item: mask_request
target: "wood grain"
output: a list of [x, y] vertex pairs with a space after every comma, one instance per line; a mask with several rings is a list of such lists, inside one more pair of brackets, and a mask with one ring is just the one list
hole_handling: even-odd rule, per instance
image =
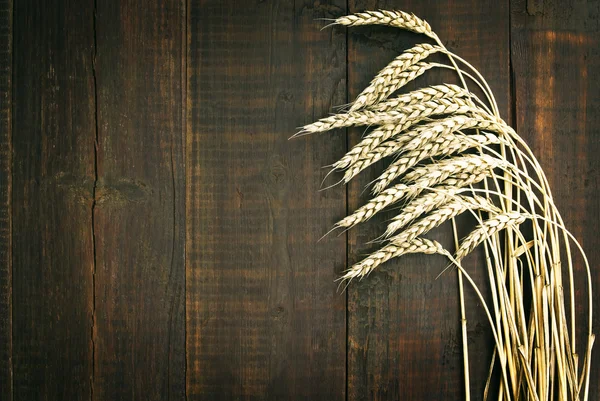
[[[345, 268], [376, 248], [362, 245], [381, 233], [389, 212], [336, 238], [334, 234], [316, 242], [334, 223], [368, 199], [362, 188], [384, 167], [379, 163], [348, 186], [319, 191], [327, 166], [341, 157], [364, 130], [336, 131], [288, 141], [297, 127], [327, 115], [333, 107], [353, 99], [379, 70], [402, 51], [427, 38], [386, 27], [327, 28], [321, 20], [368, 9], [402, 9], [427, 19], [448, 47], [477, 67], [489, 82], [503, 114], [532, 147], [547, 174], [567, 226], [582, 243], [594, 270], [600, 262], [600, 244], [596, 234], [600, 213], [600, 82], [600, 12], [596, 3], [573, 0], [427, 1], [326, 0], [186, 1], [115, 0], [0, 0], [0, 400], [331, 400], [464, 399], [456, 272], [434, 279], [447, 263], [443, 257], [412, 255], [391, 262], [340, 294], [334, 281]], [[472, 400], [481, 399], [492, 346], [487, 320], [472, 292], [467, 291]], [[434, 69], [407, 88], [458, 80], [451, 74]], [[600, 398], [600, 358], [594, 357], [589, 401]], [[486, 289], [481, 253], [469, 259], [470, 274]], [[577, 291], [577, 321], [585, 330], [585, 290]], [[437, 231], [434, 237], [453, 249], [450, 226]], [[586, 286], [581, 259], [576, 259], [578, 287]], [[474, 222], [464, 218], [458, 222], [465, 232]], [[594, 297], [597, 332], [600, 298]], [[594, 289], [600, 288], [600, 275], [593, 271]]]
[[183, 114], [182, 81], [184, 66], [182, 43], [185, 28], [184, 9], [181, 1], [98, 1], [95, 22], [96, 35], [97, 135], [97, 177], [94, 211], [94, 232], [96, 249], [94, 355], [94, 400], [181, 400], [185, 398], [184, 241], [184, 178], [182, 119]]
[[190, 400], [274, 400], [278, 399], [343, 400], [345, 391], [345, 297], [337, 292], [334, 280], [345, 265], [345, 240], [343, 236], [315, 243], [345, 211], [345, 190], [341, 187], [322, 192], [317, 191], [326, 171], [320, 168], [344, 154], [345, 138], [341, 132], [288, 141], [296, 128], [326, 114], [334, 104], [344, 103], [346, 94], [345, 33], [341, 30], [319, 31], [322, 24], [317, 18], [340, 16], [345, 10], [345, 1], [327, 2], [298, 1], [216, 2], [193, 2], [189, 11], [188, 49], [187, 214], [187, 395]]
[[[565, 221], [565, 225], [581, 243], [592, 267], [595, 316], [593, 327], [596, 335], [600, 326], [598, 322], [600, 277], [596, 269], [600, 262], [600, 244], [597, 233], [600, 217], [599, 182], [600, 158], [600, 83], [597, 78], [600, 73], [600, 40], [599, 9], [597, 4], [573, 1], [546, 1], [511, 1], [511, 52], [515, 93], [516, 127], [532, 148], [547, 176], [556, 203]], [[582, 258], [576, 257], [576, 321], [581, 334], [587, 333], [586, 280]], [[589, 400], [600, 399], [600, 364], [596, 345], [594, 355]], [[577, 340], [577, 352], [582, 356], [586, 339], [581, 335]]]
[[12, 157], [12, 62], [12, 42], [13, 38], [12, 25], [12, 19], [13, 7], [12, 0], [0, 0], [0, 7], [0, 68], [0, 340], [0, 382], [0, 400], [8, 400], [12, 399], [12, 289], [11, 222], [12, 218], [11, 209]]
[[13, 330], [14, 400], [82, 400], [90, 398], [93, 354], [91, 333], [93, 300], [92, 291], [93, 257], [92, 228], [92, 191], [94, 179], [94, 134], [95, 130], [92, 50], [94, 41], [92, 20], [93, 1], [52, 0], [48, 1], [19, 1], [14, 3], [14, 26], [13, 125], [12, 148], [13, 161], [12, 196], [12, 212]]
[[[422, 255], [411, 255], [389, 262], [368, 278], [350, 286], [348, 308], [348, 400], [445, 399], [464, 399], [463, 368], [457, 281], [455, 271], [435, 279], [448, 262], [441, 257]], [[427, 20], [449, 48], [472, 63], [487, 78], [498, 100], [501, 111], [506, 118], [508, 113], [509, 71], [508, 2], [463, 0], [444, 3], [415, 1], [404, 1], [400, 7]], [[425, 37], [386, 27], [350, 28], [348, 39], [349, 96], [352, 101], [376, 73], [400, 53], [418, 43], [428, 42]], [[491, 335], [486, 318], [472, 292], [467, 289], [468, 329], [471, 372], [471, 393], [475, 400], [481, 398], [491, 354]], [[390, 213], [384, 214], [349, 232], [349, 262], [354, 263], [376, 248], [363, 245], [382, 233]], [[368, 199], [368, 192], [362, 189], [384, 169], [381, 164], [359, 176], [357, 181], [349, 186], [349, 210], [354, 210]], [[433, 69], [406, 90], [442, 82], [459, 83], [454, 75]], [[350, 0], [350, 11], [398, 8], [398, 2]], [[454, 249], [451, 226], [447, 225], [434, 232], [435, 238], [441, 241], [450, 249]], [[481, 257], [470, 259], [474, 279], [486, 289]], [[466, 230], [475, 223], [466, 219], [458, 219], [458, 225]], [[351, 130], [350, 142], [355, 143], [364, 130]]]

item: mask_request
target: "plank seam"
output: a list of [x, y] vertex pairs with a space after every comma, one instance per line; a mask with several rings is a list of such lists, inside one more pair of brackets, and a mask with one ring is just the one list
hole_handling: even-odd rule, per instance
[[97, 258], [95, 223], [95, 211], [97, 203], [98, 169], [98, 153], [99, 133], [98, 110], [98, 98], [97, 75], [96, 67], [97, 55], [97, 0], [94, 0], [93, 13], [93, 22], [92, 26], [93, 30], [92, 72], [93, 80], [94, 108], [95, 133], [94, 140], [94, 180], [92, 190], [91, 219], [92, 247], [93, 258], [92, 269], [92, 306], [91, 329], [91, 352], [92, 360], [90, 384], [90, 400], [94, 400], [95, 362], [96, 362], [95, 347], [96, 315], [96, 280]]
[[188, 197], [187, 178], [187, 103], [188, 50], [188, 36], [189, 0], [182, 0], [181, 4], [183, 8], [182, 17], [182, 28], [181, 51], [182, 62], [181, 67], [181, 116], [182, 120], [181, 125], [181, 139], [183, 166], [183, 196], [184, 202], [183, 206], [184, 212], [183, 225], [184, 223], [183, 234], [183, 270], [184, 276], [183, 289], [184, 293], [183, 298], [184, 354], [184, 364], [183, 368], [184, 378], [184, 400], [188, 400], [187, 386], [188, 370], [188, 366], [187, 343], [188, 339], [187, 326], [187, 201]]
[[[346, 287], [345, 296], [345, 337], [346, 341], [345, 370], [345, 393], [344, 400], [348, 401], [349, 397], [349, 350], [349, 293]], [[346, 98], [345, 103], [349, 104], [350, 100], [350, 96], [349, 92], [350, 88], [349, 83], [349, 38], [348, 29], [345, 29], [345, 35], [346, 47], [345, 51], [346, 59], [345, 73], [346, 77]], [[345, 234], [346, 244], [345, 270], [349, 269], [349, 249], [349, 233], [347, 229]], [[349, 215], [349, 188], [347, 184], [345, 187], [345, 216]], [[345, 139], [346, 153], [349, 151], [350, 147], [349, 129], [345, 129]], [[346, 14], [349, 14], [349, 0], [346, 0]]]

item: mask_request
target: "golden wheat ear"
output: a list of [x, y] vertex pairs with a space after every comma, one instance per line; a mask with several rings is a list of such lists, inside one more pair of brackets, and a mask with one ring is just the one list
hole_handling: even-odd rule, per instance
[[[370, 132], [331, 167], [344, 171], [343, 183], [347, 182], [374, 163], [383, 159], [389, 162], [387, 169], [374, 183], [373, 191], [376, 196], [333, 227], [349, 229], [370, 219], [385, 208], [403, 200], [407, 201], [376, 242], [387, 242], [383, 247], [349, 268], [341, 278], [342, 282], [365, 277], [389, 260], [411, 253], [444, 254], [457, 269], [461, 315], [465, 389], [466, 399], [470, 400], [468, 352], [463, 279], [472, 287], [488, 317], [496, 345], [484, 396], [488, 396], [490, 380], [495, 373], [500, 377], [498, 400], [588, 400], [593, 339], [592, 330], [592, 293], [589, 264], [581, 246], [566, 228], [553, 200], [547, 179], [531, 149], [501, 118], [494, 96], [482, 75], [466, 61], [446, 48], [425, 20], [406, 12], [378, 10], [358, 13], [338, 18], [331, 23], [350, 27], [364, 25], [385, 25], [423, 34], [434, 40], [435, 44], [418, 44], [402, 53], [381, 70], [343, 113], [333, 115], [303, 127], [296, 136], [355, 126], [367, 126]], [[435, 67], [455, 70], [463, 87], [443, 83], [402, 94], [397, 94], [406, 84]], [[484, 265], [468, 267], [486, 271], [493, 302], [488, 304], [462, 262], [480, 245], [485, 253]], [[580, 360], [576, 347], [577, 329], [574, 312], [580, 308], [575, 292], [586, 293], [588, 319], [585, 323], [587, 338]], [[453, 253], [423, 235], [445, 223], [453, 224], [455, 249]], [[574, 285], [573, 247], [583, 255], [588, 286], [581, 290]], [[463, 239], [458, 238], [454, 218], [463, 213], [473, 214], [479, 224]], [[466, 83], [467, 79], [485, 93], [482, 101], [473, 95]], [[433, 53], [445, 55], [447, 63], [435, 63], [425, 61]], [[530, 222], [527, 230], [522, 229], [524, 221]]]

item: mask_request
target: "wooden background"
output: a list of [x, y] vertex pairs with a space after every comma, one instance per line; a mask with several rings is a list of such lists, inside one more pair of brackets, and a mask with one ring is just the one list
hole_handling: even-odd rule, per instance
[[[315, 242], [336, 221], [366, 198], [360, 191], [373, 173], [366, 173], [350, 186], [318, 191], [326, 166], [340, 157], [362, 132], [356, 129], [287, 141], [299, 126], [326, 115], [336, 105], [352, 100], [382, 66], [423, 37], [387, 28], [325, 29], [321, 20], [367, 9], [404, 9], [427, 19], [449, 47], [477, 67], [488, 79], [503, 114], [531, 145], [546, 171], [563, 216], [587, 252], [594, 270], [600, 262], [600, 181], [600, 3], [580, 0], [332, 1], [32, 0], [0, 0], [0, 400], [464, 400], [456, 279], [451, 273], [434, 280], [446, 261], [435, 256], [410, 256], [394, 262], [340, 294], [333, 279], [368, 250], [362, 244], [381, 231], [381, 218], [339, 237]], [[468, 294], [473, 399], [480, 399], [491, 350], [487, 323], [472, 294]], [[590, 400], [600, 399], [600, 359], [595, 356]], [[432, 70], [419, 85], [454, 79]], [[600, 294], [600, 275], [595, 269], [594, 286]]]

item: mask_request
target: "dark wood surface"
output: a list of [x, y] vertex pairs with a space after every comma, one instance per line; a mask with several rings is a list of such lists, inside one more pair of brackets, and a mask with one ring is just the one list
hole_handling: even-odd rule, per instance
[[[392, 263], [340, 294], [334, 281], [341, 271], [372, 249], [363, 244], [380, 232], [385, 215], [345, 234], [317, 241], [333, 223], [367, 199], [362, 188], [382, 166], [360, 175], [352, 185], [318, 191], [327, 169], [363, 132], [358, 130], [339, 131], [288, 141], [297, 127], [328, 114], [334, 106], [352, 100], [380, 68], [409, 46], [427, 41], [421, 36], [383, 27], [320, 30], [324, 19], [366, 9], [384, 8], [409, 10], [428, 20], [447, 46], [476, 66], [488, 80], [503, 114], [530, 144], [545, 170], [566, 223], [589, 254], [596, 291], [600, 288], [599, 202], [600, 102], [600, 12], [597, 3], [571, 0], [437, 1], [187, 1], [2, 0], [0, 12], [0, 400], [310, 400], [464, 399], [456, 274], [449, 273], [434, 279], [447, 262], [435, 256], [409, 256]], [[468, 315], [472, 399], [480, 399], [491, 350], [491, 338], [483, 311], [471, 306]], [[594, 357], [590, 401], [600, 398], [600, 358]], [[416, 85], [456, 80], [451, 74], [433, 70]], [[449, 242], [449, 228], [438, 231], [438, 240]], [[583, 284], [581, 263], [578, 259], [578, 283]], [[476, 298], [467, 290], [467, 301], [476, 306]]]
[[12, 215], [11, 211], [12, 155], [11, 149], [12, 135], [12, 42], [13, 38], [12, 23], [12, 13], [13, 9], [12, 0], [1, 0], [0, 5], [0, 75], [0, 340], [0, 396], [1, 400], [10, 399], [12, 392], [12, 288], [11, 225]]
[[94, 256], [92, 222], [94, 171], [95, 106], [92, 52], [94, 43], [93, 16], [93, 1], [71, 2], [56, 0], [44, 2], [28, 1], [14, 2], [13, 46], [12, 161], [12, 331], [13, 399], [87, 399], [91, 397], [94, 354], [92, 332]]
[[95, 257], [95, 317], [93, 330], [94, 352], [93, 398], [100, 400], [148, 400], [183, 399], [185, 392], [185, 322], [184, 318], [185, 282], [184, 249], [185, 211], [185, 187], [183, 141], [183, 104], [185, 10], [180, 1], [113, 0], [97, 2], [94, 19], [96, 38], [94, 53], [94, 65], [96, 96], [96, 168], [95, 195], [92, 210]]

